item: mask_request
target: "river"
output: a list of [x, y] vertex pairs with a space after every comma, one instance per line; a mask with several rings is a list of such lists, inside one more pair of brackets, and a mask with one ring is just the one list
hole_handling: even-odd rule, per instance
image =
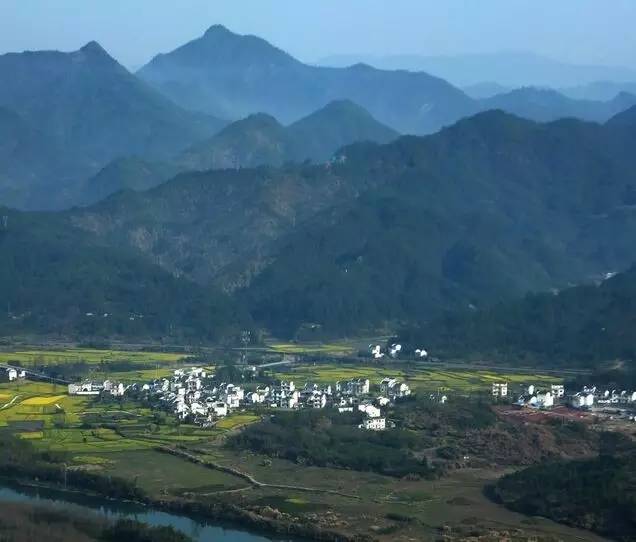
[[72, 513], [83, 514], [88, 513], [113, 520], [122, 519], [133, 519], [154, 526], [170, 526], [189, 536], [196, 542], [270, 542], [276, 539], [239, 530], [235, 527], [223, 526], [218, 523], [208, 523], [202, 519], [195, 519], [185, 516], [178, 515], [130, 503], [108, 500], [76, 493], [67, 492], [38, 488], [5, 485], [0, 485], [0, 505], [4, 502], [26, 503], [62, 507]]

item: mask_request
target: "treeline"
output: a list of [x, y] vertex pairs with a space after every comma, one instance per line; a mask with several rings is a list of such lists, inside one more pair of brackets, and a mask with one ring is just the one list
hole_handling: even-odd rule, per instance
[[229, 439], [228, 446], [289, 460], [300, 464], [324, 467], [344, 468], [362, 471], [371, 471], [391, 476], [430, 476], [434, 473], [425, 459], [417, 458], [413, 452], [421, 447], [420, 439], [416, 433], [398, 429], [390, 429], [382, 432], [366, 431], [357, 427], [363, 417], [355, 413], [340, 413], [335, 410], [326, 409], [318, 411], [280, 412], [268, 420], [252, 425]]
[[503, 359], [528, 357], [534, 360], [591, 363], [602, 360], [619, 359], [632, 360], [636, 358], [636, 336], [633, 332], [636, 321], [636, 267], [596, 285], [579, 286], [564, 290], [557, 294], [546, 293], [529, 295], [517, 302], [504, 303], [483, 311], [464, 313], [454, 313], [421, 326], [404, 328], [399, 338], [412, 348], [425, 347], [450, 354], [485, 354]]
[[0, 539], [4, 542], [31, 542], [35, 540], [44, 540], [55, 542], [190, 542], [191, 538], [169, 527], [154, 527], [132, 520], [124, 519], [113, 521], [104, 520], [97, 515], [87, 514], [80, 515], [60, 505], [50, 506], [3, 502], [0, 512]]
[[144, 492], [132, 481], [121, 478], [101, 475], [77, 469], [66, 469], [64, 454], [36, 451], [29, 442], [19, 439], [7, 432], [0, 432], [0, 475], [13, 479], [27, 479], [54, 485], [70, 487], [95, 493], [105, 497], [122, 499], [141, 500], [145, 498]]
[[564, 461], [540, 464], [501, 478], [496, 484], [488, 489], [488, 493], [495, 499], [513, 510], [530, 515], [547, 517], [560, 522], [595, 531], [601, 534], [626, 542], [636, 540], [636, 448], [629, 438], [614, 433], [602, 435], [602, 440], [605, 444], [599, 456], [594, 459], [575, 461]]

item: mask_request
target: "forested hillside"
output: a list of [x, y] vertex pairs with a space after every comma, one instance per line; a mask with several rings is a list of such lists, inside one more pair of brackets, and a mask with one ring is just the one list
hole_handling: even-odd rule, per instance
[[3, 336], [32, 334], [83, 339], [93, 337], [147, 338], [189, 341], [213, 341], [226, 339], [249, 325], [249, 318], [233, 301], [214, 289], [199, 286], [171, 275], [128, 251], [99, 245], [83, 232], [54, 216], [42, 214], [26, 214], [0, 208], [0, 248], [3, 263], [0, 267], [0, 298], [3, 302], [3, 309], [0, 313], [0, 332]]

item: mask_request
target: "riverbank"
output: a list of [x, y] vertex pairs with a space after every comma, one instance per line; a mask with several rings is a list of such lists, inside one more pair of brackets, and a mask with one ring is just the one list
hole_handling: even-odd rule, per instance
[[263, 507], [260, 511], [248, 510], [232, 504], [223, 502], [207, 503], [182, 499], [155, 499], [148, 497], [134, 499], [114, 498], [99, 493], [71, 488], [65, 488], [24, 478], [12, 478], [2, 477], [0, 481], [0, 485], [14, 491], [29, 490], [38, 494], [42, 491], [46, 494], [54, 496], [53, 500], [66, 502], [76, 506], [85, 506], [86, 499], [99, 500], [100, 506], [110, 508], [121, 506], [130, 506], [138, 508], [134, 511], [136, 518], [142, 509], [147, 514], [159, 512], [181, 516], [202, 525], [212, 524], [222, 529], [235, 529], [239, 531], [268, 536], [268, 540], [281, 540], [290, 541], [315, 540], [325, 542], [373, 542], [373, 538], [367, 536], [349, 535], [319, 528], [314, 525], [294, 521], [288, 516], [268, 507]]

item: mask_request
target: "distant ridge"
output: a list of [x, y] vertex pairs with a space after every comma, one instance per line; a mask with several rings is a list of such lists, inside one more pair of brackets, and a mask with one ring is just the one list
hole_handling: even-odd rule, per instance
[[13, 175], [5, 181], [13, 184], [14, 192], [1, 202], [17, 206], [35, 208], [64, 206], [66, 190], [74, 190], [74, 183], [94, 173], [114, 158], [132, 154], [155, 159], [178, 152], [195, 141], [214, 133], [225, 123], [210, 116], [185, 111], [138, 79], [119, 64], [96, 42], [92, 41], [76, 51], [69, 53], [48, 51], [0, 54], [0, 106], [15, 112], [32, 131], [40, 134], [43, 142], [42, 157], [62, 149], [66, 160], [51, 162], [48, 167], [29, 169], [29, 164], [22, 165], [22, 175]]
[[340, 99], [349, 99], [366, 109], [379, 121], [401, 132], [412, 133], [428, 133], [475, 111], [474, 104], [463, 92], [442, 80], [424, 73], [388, 72], [365, 66], [337, 69], [316, 67], [303, 64], [282, 50], [255, 36], [242, 36], [231, 32], [223, 26], [214, 25], [202, 36], [166, 54], [158, 55], [137, 72], [140, 77], [160, 90], [176, 102], [189, 109], [202, 111], [225, 118], [241, 118], [257, 112], [267, 112], [284, 123], [293, 122], [323, 106], [327, 102]]
[[364, 109], [347, 99], [331, 102], [319, 110], [287, 127], [282, 126], [273, 116], [262, 113], [251, 115], [228, 126], [210, 139], [196, 144], [182, 154], [176, 161], [184, 168], [201, 170], [268, 165], [279, 166], [287, 162], [301, 162], [307, 160], [323, 162], [331, 158], [335, 151], [344, 146], [356, 142], [367, 141], [385, 143], [399, 136], [397, 132], [379, 123]]

